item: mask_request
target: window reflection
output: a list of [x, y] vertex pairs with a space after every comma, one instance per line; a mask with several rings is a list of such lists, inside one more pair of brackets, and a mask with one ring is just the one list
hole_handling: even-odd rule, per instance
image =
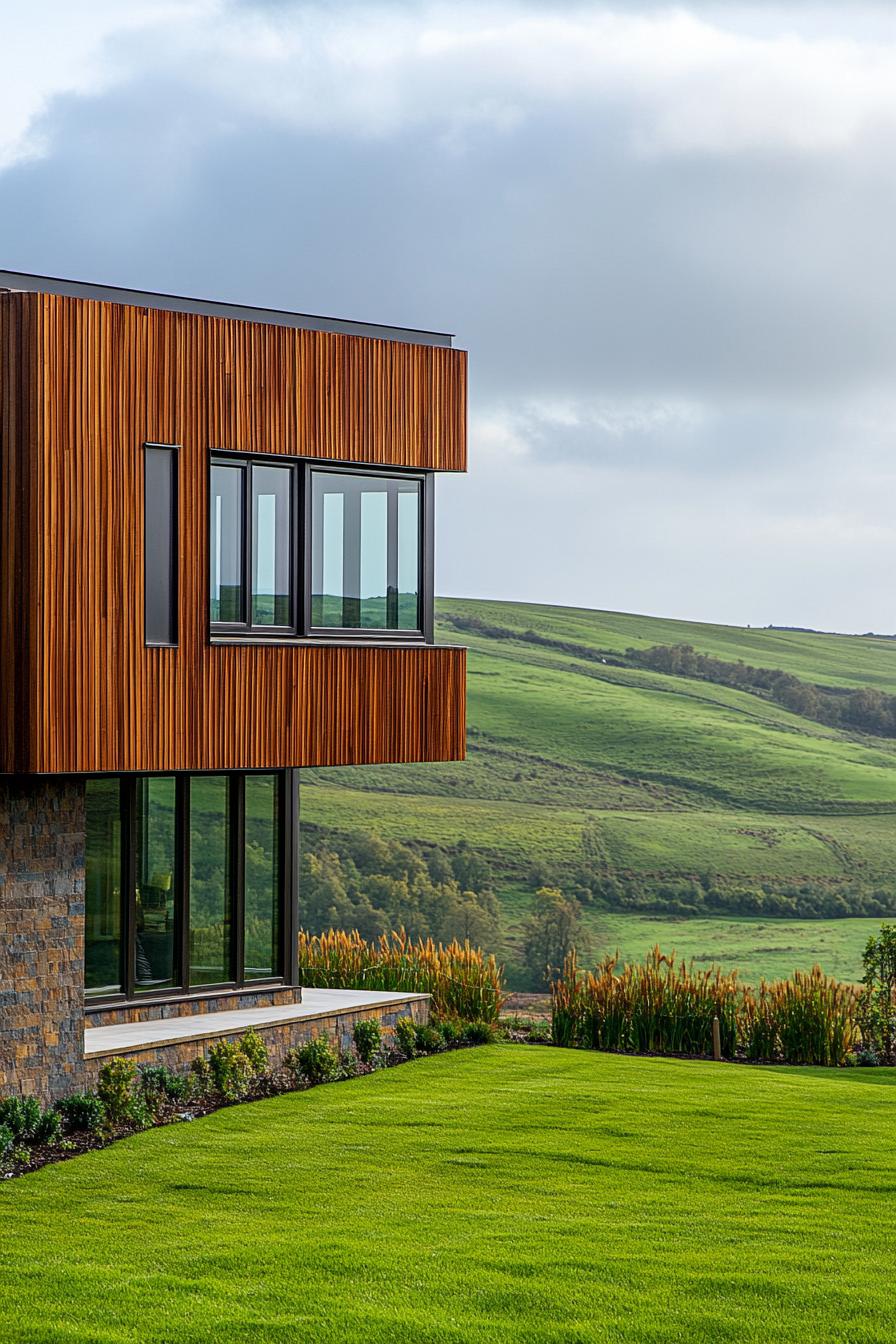
[[122, 988], [121, 934], [122, 930], [121, 867], [121, 829], [120, 786], [117, 778], [88, 780], [86, 786], [85, 909], [85, 989], [87, 996], [120, 992]]
[[312, 541], [311, 623], [313, 628], [388, 630], [420, 630], [420, 554], [421, 538], [420, 481], [397, 478], [317, 471], [312, 473]]
[[252, 469], [253, 516], [252, 531], [253, 558], [252, 573], [252, 611], [251, 620], [253, 625], [285, 627], [291, 625], [291, 487], [292, 473], [289, 468], [255, 465]]
[[181, 981], [176, 953], [177, 897], [176, 887], [175, 808], [176, 783], [174, 777], [141, 778], [137, 785], [136, 844], [136, 872], [135, 987], [141, 992], [172, 987]]
[[190, 942], [190, 984], [195, 985], [218, 984], [231, 980], [231, 938], [232, 932], [230, 866], [230, 785], [227, 776], [198, 776], [190, 779], [190, 874], [189, 905]]
[[281, 899], [279, 795], [278, 778], [274, 775], [247, 775], [245, 781], [245, 901], [244, 924], [244, 978], [252, 981], [280, 974], [280, 913]]
[[242, 560], [243, 467], [215, 465], [211, 469], [210, 538], [210, 617], [213, 622], [238, 623], [243, 621], [242, 572]]

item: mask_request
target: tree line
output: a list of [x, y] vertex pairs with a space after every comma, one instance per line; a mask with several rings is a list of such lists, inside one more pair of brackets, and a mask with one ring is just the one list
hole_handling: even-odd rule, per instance
[[625, 657], [628, 664], [649, 670], [706, 681], [760, 695], [795, 713], [831, 727], [850, 729], [882, 737], [896, 737], [896, 696], [868, 687], [844, 689], [816, 686], [782, 670], [754, 667], [742, 661], [730, 662], [697, 651], [689, 644], [656, 645], [646, 649], [627, 648]]
[[431, 938], [443, 942], [467, 940], [490, 950], [496, 946], [499, 934], [499, 906], [487, 861], [462, 841], [452, 852], [436, 847], [425, 850], [367, 833], [313, 832], [309, 827], [303, 831], [300, 877], [302, 926], [308, 932], [315, 935], [331, 928], [356, 929], [366, 940], [403, 927], [412, 938]]

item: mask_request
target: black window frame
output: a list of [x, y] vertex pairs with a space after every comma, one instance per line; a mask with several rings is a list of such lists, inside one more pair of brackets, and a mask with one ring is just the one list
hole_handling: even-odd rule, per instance
[[[343, 460], [293, 457], [267, 453], [247, 453], [215, 447], [209, 451], [206, 568], [206, 614], [210, 642], [347, 643], [394, 645], [434, 644], [434, 532], [435, 476], [432, 470], [399, 468], [388, 465], [347, 463]], [[312, 626], [311, 621], [312, 557], [312, 476], [315, 471], [329, 474], [417, 481], [420, 497], [419, 560], [419, 626], [413, 629]], [[293, 622], [290, 626], [251, 625], [251, 577], [252, 465], [292, 467], [293, 474], [290, 576], [293, 587], [291, 595]], [[212, 621], [210, 613], [210, 557], [212, 514], [211, 472], [215, 466], [243, 467], [242, 522], [243, 570], [241, 582], [243, 610], [247, 619], [241, 622]]]
[[[247, 634], [252, 636], [277, 639], [294, 635], [299, 607], [299, 548], [296, 522], [302, 514], [300, 471], [296, 460], [272, 454], [231, 454], [215, 451], [209, 455], [206, 564], [206, 614], [212, 634]], [[289, 567], [292, 620], [288, 625], [252, 624], [253, 504], [253, 469], [255, 465], [282, 468], [290, 471], [290, 504], [291, 524], [289, 537], [290, 551]], [[215, 466], [242, 468], [241, 535], [241, 604], [244, 620], [235, 622], [211, 621], [210, 572], [212, 526], [212, 473]]]
[[[179, 598], [180, 538], [179, 534], [180, 512], [180, 444], [146, 441], [143, 445], [143, 554], [144, 644], [150, 648], [179, 648]], [[148, 454], [164, 452], [169, 456], [171, 476], [171, 486], [169, 530], [171, 544], [168, 559], [167, 589], [168, 615], [168, 639], [150, 638], [147, 628], [148, 603], [148, 592], [153, 571], [149, 562], [148, 541], [150, 530], [148, 526], [147, 476], [149, 468]]]
[[[298, 771], [292, 770], [223, 771], [193, 772], [141, 772], [119, 777], [122, 836], [120, 982], [124, 989], [110, 994], [91, 994], [85, 989], [85, 1011], [119, 1005], [138, 1006], [153, 1003], [201, 999], [224, 993], [246, 993], [299, 985], [297, 942], [298, 926]], [[190, 780], [202, 775], [226, 776], [229, 781], [230, 848], [229, 862], [232, 920], [230, 947], [231, 978], [217, 983], [190, 984], [190, 813]], [[150, 777], [175, 778], [175, 880], [178, 897], [175, 931], [175, 964], [180, 983], [156, 990], [140, 990], [136, 982], [137, 882], [137, 822], [139, 781]], [[278, 973], [268, 977], [246, 978], [244, 969], [245, 865], [245, 779], [249, 775], [274, 775], [278, 794], [278, 869], [280, 877], [278, 920]]]

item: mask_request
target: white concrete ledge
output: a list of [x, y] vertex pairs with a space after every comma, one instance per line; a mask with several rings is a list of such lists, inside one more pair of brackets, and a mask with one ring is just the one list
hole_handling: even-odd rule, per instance
[[206, 1013], [176, 1018], [86, 1028], [84, 1035], [84, 1058], [127, 1053], [195, 1040], [214, 1038], [254, 1028], [270, 1027], [374, 1009], [392, 1008], [429, 998], [426, 994], [398, 992], [302, 988], [302, 1004], [259, 1007]]

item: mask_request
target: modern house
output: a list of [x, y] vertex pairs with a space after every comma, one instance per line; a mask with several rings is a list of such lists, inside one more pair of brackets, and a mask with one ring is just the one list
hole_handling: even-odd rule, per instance
[[395, 1012], [380, 996], [301, 991], [297, 967], [299, 767], [461, 759], [465, 748], [465, 652], [433, 643], [434, 473], [466, 468], [466, 356], [444, 335], [0, 272], [0, 1095], [18, 1091], [52, 1099], [90, 1083], [102, 1057], [128, 1050], [136, 1060], [188, 1061], [213, 1038], [258, 1025], [276, 1052], [316, 1026], [364, 1011]]

